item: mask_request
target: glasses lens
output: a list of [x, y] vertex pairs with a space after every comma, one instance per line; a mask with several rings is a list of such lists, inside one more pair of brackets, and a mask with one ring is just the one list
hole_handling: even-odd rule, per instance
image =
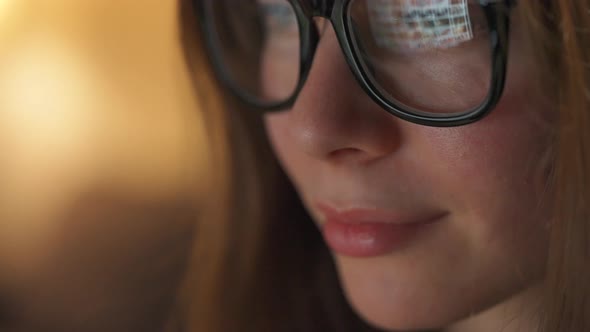
[[352, 0], [348, 8], [349, 24], [355, 50], [359, 56], [361, 64], [369, 79], [384, 97], [416, 114], [438, 117], [454, 116], [470, 112], [485, 102], [490, 88], [492, 77], [492, 52], [490, 40], [490, 31], [483, 7], [475, 0]]
[[300, 31], [296, 15], [293, 6], [286, 0], [212, 0], [207, 2], [207, 9], [210, 16], [212, 38], [217, 57], [225, 70], [225, 74], [240, 92], [250, 98], [264, 104], [271, 104], [286, 101], [294, 94], [299, 80], [300, 66]]

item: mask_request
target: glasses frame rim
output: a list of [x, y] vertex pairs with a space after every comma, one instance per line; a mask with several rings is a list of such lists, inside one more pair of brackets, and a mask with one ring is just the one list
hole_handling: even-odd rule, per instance
[[282, 101], [266, 103], [246, 92], [236, 84], [222, 60], [223, 55], [216, 45], [217, 34], [211, 13], [212, 0], [193, 0], [210, 61], [221, 82], [237, 97], [250, 106], [265, 112], [282, 111], [289, 108], [294, 104], [306, 82], [310, 72], [320, 36], [312, 18], [321, 17], [329, 20], [333, 27], [341, 49], [349, 68], [358, 84], [373, 101], [390, 114], [399, 118], [416, 124], [434, 127], [453, 127], [465, 125], [481, 120], [493, 110], [502, 97], [506, 79], [508, 60], [511, 9], [515, 6], [517, 0], [477, 0], [484, 11], [490, 28], [491, 61], [491, 80], [488, 93], [484, 101], [478, 106], [461, 114], [445, 116], [429, 116], [406, 109], [404, 105], [383, 95], [363, 68], [361, 56], [355, 49], [354, 34], [348, 18], [348, 10], [352, 0], [314, 1], [288, 0], [295, 12], [300, 31], [300, 50], [299, 77], [293, 93]]

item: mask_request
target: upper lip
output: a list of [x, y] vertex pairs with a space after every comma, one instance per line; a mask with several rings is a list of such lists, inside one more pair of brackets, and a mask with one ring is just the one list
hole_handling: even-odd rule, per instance
[[319, 203], [316, 207], [326, 222], [333, 221], [344, 223], [385, 223], [402, 225], [431, 223], [442, 218], [449, 213], [446, 211], [422, 209], [398, 211], [389, 209], [369, 208], [356, 207], [352, 208], [336, 208], [327, 204]]

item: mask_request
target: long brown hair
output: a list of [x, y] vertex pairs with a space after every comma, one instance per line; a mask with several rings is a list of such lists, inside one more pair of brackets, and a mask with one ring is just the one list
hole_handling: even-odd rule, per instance
[[[211, 217], [200, 222], [195, 245], [193, 268], [184, 291], [184, 323], [188, 331], [226, 332], [233, 331], [374, 331], [353, 314], [342, 294], [331, 258], [320, 237], [274, 158], [264, 135], [260, 117], [253, 111], [234, 111], [244, 108], [229, 96], [223, 95], [205, 57], [191, 1], [183, 0], [180, 13], [188, 66], [195, 74], [195, 85], [210, 123], [212, 151], [217, 151], [211, 160], [217, 164], [218, 192]], [[544, 302], [542, 332], [569, 332], [590, 331], [590, 132], [590, 0], [520, 1], [531, 38], [539, 54], [537, 62], [552, 91], [556, 91], [555, 106], [558, 116], [554, 127], [550, 183], [554, 206], [551, 227], [550, 252], [545, 280], [546, 298]]]

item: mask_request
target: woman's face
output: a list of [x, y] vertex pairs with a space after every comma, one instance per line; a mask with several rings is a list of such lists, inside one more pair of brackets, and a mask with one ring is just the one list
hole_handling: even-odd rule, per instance
[[535, 80], [535, 69], [530, 60], [533, 52], [519, 23], [513, 21], [507, 85], [501, 102], [489, 116], [471, 125], [452, 128], [426, 127], [403, 121], [387, 113], [367, 97], [350, 73], [331, 25], [324, 30], [308, 80], [291, 110], [266, 116], [267, 131], [277, 155], [332, 251], [344, 290], [351, 304], [361, 316], [374, 325], [388, 329], [440, 328], [495, 307], [529, 288], [541, 279], [546, 257], [548, 212], [541, 200], [545, 187], [547, 165], [543, 163], [547, 148], [547, 131], [541, 120], [548, 110], [544, 98], [531, 84]]

